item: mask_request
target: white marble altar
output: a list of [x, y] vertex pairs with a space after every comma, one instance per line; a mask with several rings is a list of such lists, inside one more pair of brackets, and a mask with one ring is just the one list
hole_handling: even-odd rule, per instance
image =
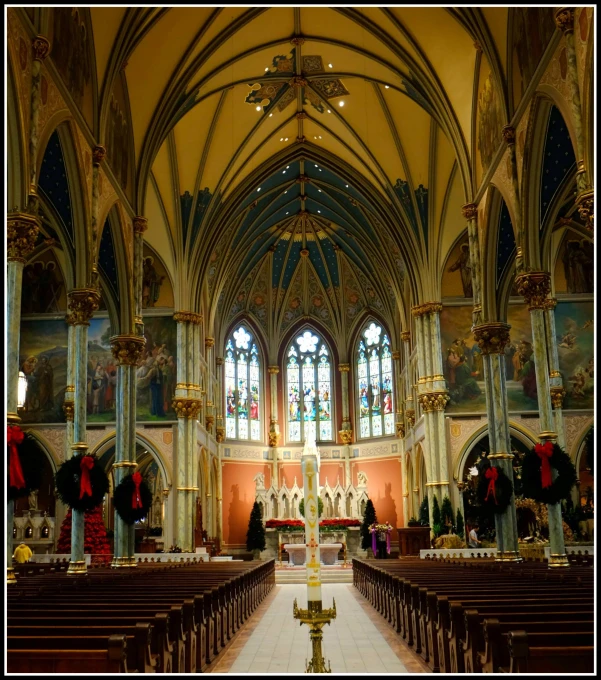
[[[300, 544], [292, 544], [288, 543], [283, 545], [284, 550], [288, 552], [291, 566], [297, 566], [304, 565], [306, 560], [306, 547], [304, 543]], [[325, 565], [335, 565], [337, 556], [343, 545], [342, 543], [330, 543], [319, 545], [321, 563]]]

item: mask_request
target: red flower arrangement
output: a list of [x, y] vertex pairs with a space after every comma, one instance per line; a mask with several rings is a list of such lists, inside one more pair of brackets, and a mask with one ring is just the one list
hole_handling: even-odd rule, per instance
[[[93, 509], [85, 511], [84, 536], [84, 553], [91, 553], [93, 563], [110, 563], [112, 558], [112, 554], [109, 543], [107, 539], [106, 532], [102, 516], [102, 509], [100, 505]], [[57, 546], [57, 553], [62, 554], [71, 552], [72, 512], [70, 508], [61, 526], [60, 535]]]
[[[275, 519], [270, 519], [266, 521], [266, 528], [272, 528], [289, 531], [290, 530], [304, 529], [304, 521], [296, 519], [283, 520]], [[336, 528], [360, 527], [361, 523], [359, 519], [326, 519], [319, 522], [320, 528], [324, 528], [338, 527]]]

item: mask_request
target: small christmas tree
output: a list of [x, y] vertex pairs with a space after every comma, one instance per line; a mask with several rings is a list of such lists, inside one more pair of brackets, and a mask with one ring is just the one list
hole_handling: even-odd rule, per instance
[[436, 496], [433, 497], [432, 522], [432, 530], [436, 538], [442, 533], [442, 521], [440, 507]]
[[[95, 555], [104, 555], [111, 556], [111, 552], [102, 515], [102, 508], [100, 505], [91, 510], [85, 511], [84, 518], [84, 553]], [[70, 508], [67, 514], [61, 525], [60, 534], [57, 546], [57, 553], [62, 554], [67, 554], [71, 553], [72, 511]], [[104, 559], [100, 558], [101, 561], [111, 561], [108, 559]]]
[[458, 508], [457, 512], [456, 521], [456, 533], [459, 537], [463, 539], [464, 537], [464, 522], [462, 514], [460, 510]]
[[443, 499], [441, 510], [442, 522], [442, 526], [452, 527], [454, 521], [453, 511], [451, 503], [449, 497], [445, 495]]
[[255, 559], [259, 559], [260, 551], [264, 550], [266, 546], [265, 529], [262, 520], [261, 511], [258, 503], [255, 501], [251, 512], [248, 526], [246, 546], [248, 550], [253, 552]]
[[420, 507], [419, 517], [420, 523], [424, 526], [429, 526], [429, 505], [428, 498], [429, 497], [425, 496]]
[[372, 545], [372, 537], [369, 529], [370, 525], [377, 523], [377, 515], [372, 501], [369, 498], [365, 507], [362, 524], [360, 529], [361, 541], [361, 548], [368, 551]]

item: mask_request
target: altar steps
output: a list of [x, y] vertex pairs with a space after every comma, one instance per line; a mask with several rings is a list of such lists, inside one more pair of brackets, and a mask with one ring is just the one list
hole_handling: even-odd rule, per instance
[[[321, 580], [322, 584], [337, 583], [353, 584], [353, 571], [351, 565], [345, 568], [337, 566], [331, 567], [323, 567], [321, 571]], [[277, 567], [275, 573], [275, 580], [276, 584], [306, 584], [306, 569], [303, 567]]]

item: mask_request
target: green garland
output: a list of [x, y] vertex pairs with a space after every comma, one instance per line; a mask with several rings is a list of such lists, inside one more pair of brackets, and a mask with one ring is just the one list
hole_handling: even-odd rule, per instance
[[[503, 513], [509, 505], [513, 492], [513, 483], [505, 473], [499, 466], [492, 466], [488, 460], [484, 459], [479, 468], [477, 495], [479, 502], [483, 507], [487, 507], [497, 514]], [[486, 477], [486, 471], [491, 468], [497, 469], [497, 478], [494, 483], [495, 493], [488, 493], [491, 479]]]
[[[323, 513], [323, 502], [321, 498], [322, 497], [318, 497], [318, 517], [321, 517]], [[299, 512], [303, 518], [304, 516], [304, 498], [300, 500], [299, 507]]]
[[549, 504], [554, 504], [570, 497], [571, 490], [577, 480], [577, 474], [574, 466], [569, 456], [558, 445], [554, 443], [552, 456], [548, 459], [551, 467], [557, 471], [557, 476], [550, 487], [543, 488], [541, 478], [541, 459], [537, 454], [534, 448], [524, 456], [522, 464], [522, 489], [524, 497], [532, 499], [540, 503]]
[[126, 524], [131, 525], [147, 516], [152, 503], [152, 494], [146, 482], [142, 480], [139, 487], [140, 495], [140, 499], [142, 507], [136, 508], [132, 508], [132, 500], [135, 489], [135, 485], [132, 473], [123, 478], [115, 489], [113, 498], [114, 506], [120, 516]]
[[19, 459], [25, 482], [25, 486], [20, 488], [16, 487], [10, 485], [10, 481], [9, 468], [11, 451], [7, 449], [7, 501], [13, 501], [19, 498], [27, 496], [33, 491], [38, 490], [41, 484], [43, 472], [45, 464], [45, 455], [34, 438], [26, 432], [22, 442], [18, 446], [18, 451]]
[[[85, 456], [80, 454], [72, 457], [60, 466], [55, 476], [55, 485], [58, 498], [72, 509], [80, 511], [90, 510], [100, 505], [109, 489], [109, 479], [96, 456], [89, 454]], [[89, 471], [90, 482], [92, 490], [92, 495], [85, 494], [80, 499], [80, 489], [82, 473], [81, 463], [82, 457], [91, 457], [95, 463]]]

